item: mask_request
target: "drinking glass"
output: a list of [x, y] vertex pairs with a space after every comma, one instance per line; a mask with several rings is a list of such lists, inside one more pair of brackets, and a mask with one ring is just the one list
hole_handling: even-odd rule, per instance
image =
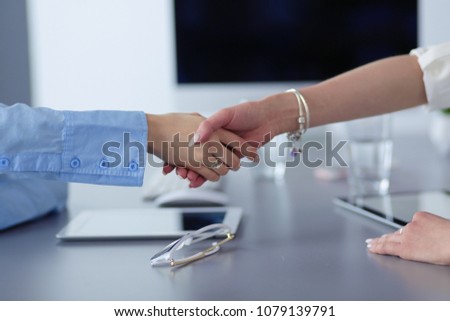
[[393, 145], [391, 127], [391, 115], [383, 115], [351, 121], [347, 123], [347, 129], [349, 141], [349, 170], [348, 181], [350, 189], [350, 196], [354, 197], [368, 195], [385, 195], [389, 192]]

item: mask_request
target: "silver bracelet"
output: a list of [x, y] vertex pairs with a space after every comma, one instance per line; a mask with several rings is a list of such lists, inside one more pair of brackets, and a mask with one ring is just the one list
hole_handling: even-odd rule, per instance
[[295, 156], [302, 152], [300, 144], [302, 136], [307, 130], [309, 127], [310, 119], [310, 115], [308, 106], [302, 94], [298, 90], [294, 89], [290, 89], [285, 92], [294, 94], [297, 100], [299, 109], [299, 118], [298, 116], [299, 129], [296, 131], [287, 133], [287, 138], [292, 141], [294, 145], [291, 151], [291, 156]]

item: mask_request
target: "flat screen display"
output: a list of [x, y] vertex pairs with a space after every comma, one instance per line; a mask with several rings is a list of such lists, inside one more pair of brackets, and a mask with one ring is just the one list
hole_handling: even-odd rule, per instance
[[354, 211], [360, 214], [365, 215], [392, 226], [403, 226], [410, 222], [414, 214], [419, 211], [423, 211], [430, 212], [450, 220], [450, 191], [442, 191], [426, 191], [414, 192], [396, 193], [383, 196], [374, 196], [358, 197], [352, 201], [347, 198], [338, 198], [334, 201], [339, 205]]
[[407, 53], [417, 46], [417, 1], [405, 0], [367, 0], [363, 1], [349, 0], [233, 0], [223, 1], [201, 0], [174, 0], [176, 43], [177, 77], [179, 84], [203, 83], [269, 82], [302, 81], [320, 81], [366, 63], [385, 57]]

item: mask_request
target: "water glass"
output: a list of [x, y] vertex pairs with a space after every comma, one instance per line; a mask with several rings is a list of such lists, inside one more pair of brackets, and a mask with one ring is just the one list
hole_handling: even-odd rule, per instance
[[350, 188], [350, 196], [356, 197], [366, 195], [386, 195], [389, 191], [393, 144], [392, 140], [391, 119], [391, 115], [383, 115], [351, 121], [347, 123], [347, 130], [349, 141], [349, 170], [348, 181]]
[[258, 150], [260, 161], [258, 165], [259, 169], [259, 176], [266, 179], [277, 181], [282, 181], [285, 175], [287, 164], [290, 160], [289, 154], [293, 146], [292, 142], [287, 139], [286, 135], [281, 134], [275, 137], [269, 142]]

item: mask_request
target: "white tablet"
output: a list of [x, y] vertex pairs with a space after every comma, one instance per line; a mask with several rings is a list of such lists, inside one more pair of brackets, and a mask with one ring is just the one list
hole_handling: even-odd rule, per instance
[[415, 212], [420, 211], [426, 211], [450, 219], [450, 191], [439, 190], [437, 191], [425, 191], [415, 192], [395, 193], [384, 196], [371, 196], [359, 197], [352, 200], [343, 197], [334, 199], [334, 203], [340, 206], [351, 210], [357, 213], [397, 228], [405, 225], [411, 221]]
[[56, 236], [58, 239], [65, 240], [127, 239], [177, 238], [185, 234], [190, 231], [193, 231], [210, 224], [221, 223], [228, 225], [232, 233], [236, 233], [242, 216], [242, 209], [237, 207], [204, 207], [200, 208], [158, 208], [136, 209], [117, 209], [84, 211], [72, 219]]

